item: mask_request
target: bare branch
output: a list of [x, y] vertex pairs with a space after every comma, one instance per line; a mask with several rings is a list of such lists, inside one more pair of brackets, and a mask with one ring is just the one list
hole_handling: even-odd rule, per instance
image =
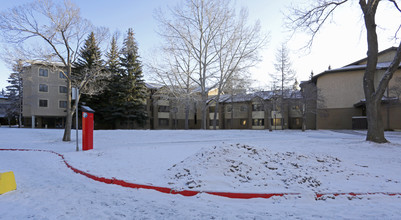
[[313, 1], [313, 3], [306, 9], [304, 9], [293, 7], [290, 8], [286, 16], [286, 27], [293, 32], [293, 36], [297, 32], [301, 32], [309, 34], [311, 36], [309, 41], [306, 44], [305, 48], [310, 48], [312, 45], [315, 38], [322, 26], [326, 23], [328, 19], [334, 12], [337, 8], [347, 2], [349, 0], [335, 0], [331, 1], [323, 0]]

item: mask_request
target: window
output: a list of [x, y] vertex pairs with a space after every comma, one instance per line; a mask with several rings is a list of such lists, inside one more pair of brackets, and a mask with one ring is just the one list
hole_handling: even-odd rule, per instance
[[159, 106], [158, 108], [158, 112], [170, 112], [170, 110], [169, 106]]
[[169, 124], [169, 119], [159, 119], [159, 126], [168, 126]]
[[48, 107], [48, 100], [39, 100], [39, 107]]
[[260, 104], [253, 104], [252, 107], [252, 111], [263, 111], [263, 106]]
[[240, 111], [243, 112], [247, 111], [247, 106], [245, 105], [241, 105], [240, 107]]
[[65, 86], [59, 86], [59, 93], [67, 93], [67, 87]]
[[211, 113], [215, 112], [215, 106], [210, 106], [209, 109], [210, 114]]
[[61, 70], [59, 73], [59, 78], [64, 79], [66, 79], [66, 77]]
[[48, 77], [48, 70], [46, 69], [40, 68], [39, 71], [39, 76], [46, 77]]
[[59, 101], [59, 108], [67, 108], [67, 101]]
[[232, 112], [232, 106], [227, 106], [226, 109], [227, 114], [228, 113]]
[[39, 91], [42, 92], [48, 92], [48, 85], [44, 84], [39, 84]]
[[246, 126], [247, 124], [247, 120], [245, 119], [241, 119], [240, 122], [241, 126]]
[[264, 119], [253, 119], [252, 121], [252, 125], [255, 126], [264, 126]]
[[[214, 120], [212, 119], [210, 119], [210, 126], [213, 126]], [[219, 121], [220, 120], [216, 119], [216, 126], [219, 126]]]
[[272, 121], [272, 126], [281, 126], [281, 118], [279, 118], [273, 119], [275, 118], [271, 119]]

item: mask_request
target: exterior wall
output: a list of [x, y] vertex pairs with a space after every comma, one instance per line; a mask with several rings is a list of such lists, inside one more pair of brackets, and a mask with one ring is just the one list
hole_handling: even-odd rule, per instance
[[324, 99], [324, 103], [317, 106], [323, 106], [328, 109], [337, 108], [353, 108], [353, 105], [358, 102], [364, 97], [363, 88], [362, 81], [363, 83], [363, 71], [350, 71], [346, 72], [342, 72], [326, 74], [319, 77], [317, 81], [318, 95], [323, 101]]
[[[396, 50], [391, 50], [387, 52], [379, 55], [378, 60], [379, 64], [381, 62], [391, 62], [393, 59], [396, 53]], [[363, 60], [362, 62], [359, 62], [359, 64], [366, 64], [367, 62], [367, 60]]]
[[251, 102], [239, 102], [235, 103], [228, 103], [224, 104], [224, 120], [225, 118], [224, 124], [225, 124], [224, 128], [227, 129], [252, 129], [252, 109]]
[[332, 108], [330, 109], [319, 110], [317, 116], [317, 129], [352, 129], [352, 117], [355, 116], [361, 116], [363, 112], [359, 109], [353, 108]]
[[384, 105], [383, 104], [381, 110], [382, 114], [382, 118], [385, 131], [386, 130], [397, 130], [401, 129], [401, 104], [399, 103], [396, 104]]
[[[364, 99], [365, 97], [363, 89], [363, 78], [364, 70], [356, 70], [358, 71], [335, 72], [320, 76], [317, 80], [318, 95], [325, 103], [319, 103], [318, 106], [325, 106], [318, 109], [318, 114], [316, 118], [316, 129], [352, 129], [352, 116], [362, 116], [362, 110], [354, 107], [354, 105]], [[387, 111], [383, 106], [382, 108], [382, 112], [385, 129], [401, 129], [401, 122], [396, 115], [400, 111], [398, 107], [394, 106], [390, 106], [390, 115], [393, 117], [388, 126], [386, 123]], [[401, 70], [397, 70], [389, 84], [389, 89], [396, 83], [395, 79], [401, 76]], [[384, 71], [382, 70], [376, 74], [375, 83], [377, 85]], [[381, 58], [381, 60], [385, 60], [392, 56], [386, 53], [387, 57]], [[397, 95], [390, 92], [388, 96], [393, 97]]]
[[[67, 101], [67, 93], [60, 93], [59, 86], [66, 86], [66, 80], [59, 77], [59, 71], [55, 71], [51, 68], [44, 67], [40, 65], [33, 65], [24, 70], [23, 75], [23, 117], [40, 116], [56, 116], [62, 117], [66, 116], [65, 108], [59, 108], [59, 101]], [[39, 68], [43, 68], [48, 70], [48, 77], [39, 76]], [[44, 84], [48, 86], [48, 92], [39, 92], [39, 84]], [[48, 100], [48, 107], [39, 107], [39, 99]]]
[[[58, 106], [60, 101], [67, 101], [67, 93], [60, 93], [59, 86], [66, 86], [66, 79], [60, 78], [59, 71], [55, 69], [41, 65], [32, 65], [26, 68], [25, 68], [22, 75], [23, 79], [23, 115], [24, 119], [26, 125], [30, 123], [32, 116], [37, 117], [36, 123], [40, 127], [46, 126], [47, 118], [51, 120], [50, 124], [58, 123], [50, 119], [51, 118], [58, 121], [60, 118], [64, 118], [66, 115], [66, 108]], [[39, 68], [48, 69], [48, 77], [39, 76]], [[48, 88], [48, 92], [43, 92], [39, 91], [39, 84], [45, 84]], [[47, 100], [47, 107], [39, 107], [39, 100]]]

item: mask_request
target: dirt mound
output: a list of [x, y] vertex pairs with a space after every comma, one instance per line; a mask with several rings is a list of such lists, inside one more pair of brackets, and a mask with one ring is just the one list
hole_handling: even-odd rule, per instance
[[265, 148], [257, 148], [245, 145], [235, 144], [237, 145], [218, 146], [203, 149], [197, 153], [174, 165], [167, 172], [166, 177], [170, 186], [175, 189], [210, 190], [217, 190], [224, 188], [240, 189], [244, 191], [267, 189], [271, 191], [309, 189], [315, 191], [320, 191], [323, 187], [319, 177], [327, 174], [343, 172], [344, 168], [341, 168], [341, 161], [337, 158], [325, 155], [321, 156], [311, 155], [304, 155], [293, 152], [272, 152]]

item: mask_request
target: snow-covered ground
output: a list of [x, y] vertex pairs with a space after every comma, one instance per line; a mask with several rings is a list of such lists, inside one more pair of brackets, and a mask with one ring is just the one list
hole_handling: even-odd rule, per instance
[[365, 137], [363, 131], [263, 131], [241, 130], [201, 131], [197, 130], [183, 131], [165, 130], [161, 131], [139, 130], [94, 131], [94, 150], [75, 152], [75, 132], [72, 136], [73, 142], [61, 142], [62, 130], [2, 128], [0, 130], [0, 148], [46, 149], [55, 151], [64, 155], [69, 164], [88, 173], [108, 178], [117, 178], [128, 182], [173, 188], [179, 190], [260, 193], [301, 193], [296, 195], [263, 199], [231, 199], [202, 193], [193, 197], [165, 194], [152, 190], [126, 188], [94, 181], [71, 171], [56, 155], [44, 152], [22, 152], [0, 151], [0, 172], [13, 171], [17, 182], [17, 190], [0, 196], [0, 219], [222, 219], [399, 219], [401, 215], [401, 195], [391, 196], [379, 194], [358, 196], [325, 196], [317, 200], [314, 193], [371, 193], [378, 192], [401, 193], [401, 132], [390, 132], [385, 135], [391, 143], [378, 145], [364, 141]]

